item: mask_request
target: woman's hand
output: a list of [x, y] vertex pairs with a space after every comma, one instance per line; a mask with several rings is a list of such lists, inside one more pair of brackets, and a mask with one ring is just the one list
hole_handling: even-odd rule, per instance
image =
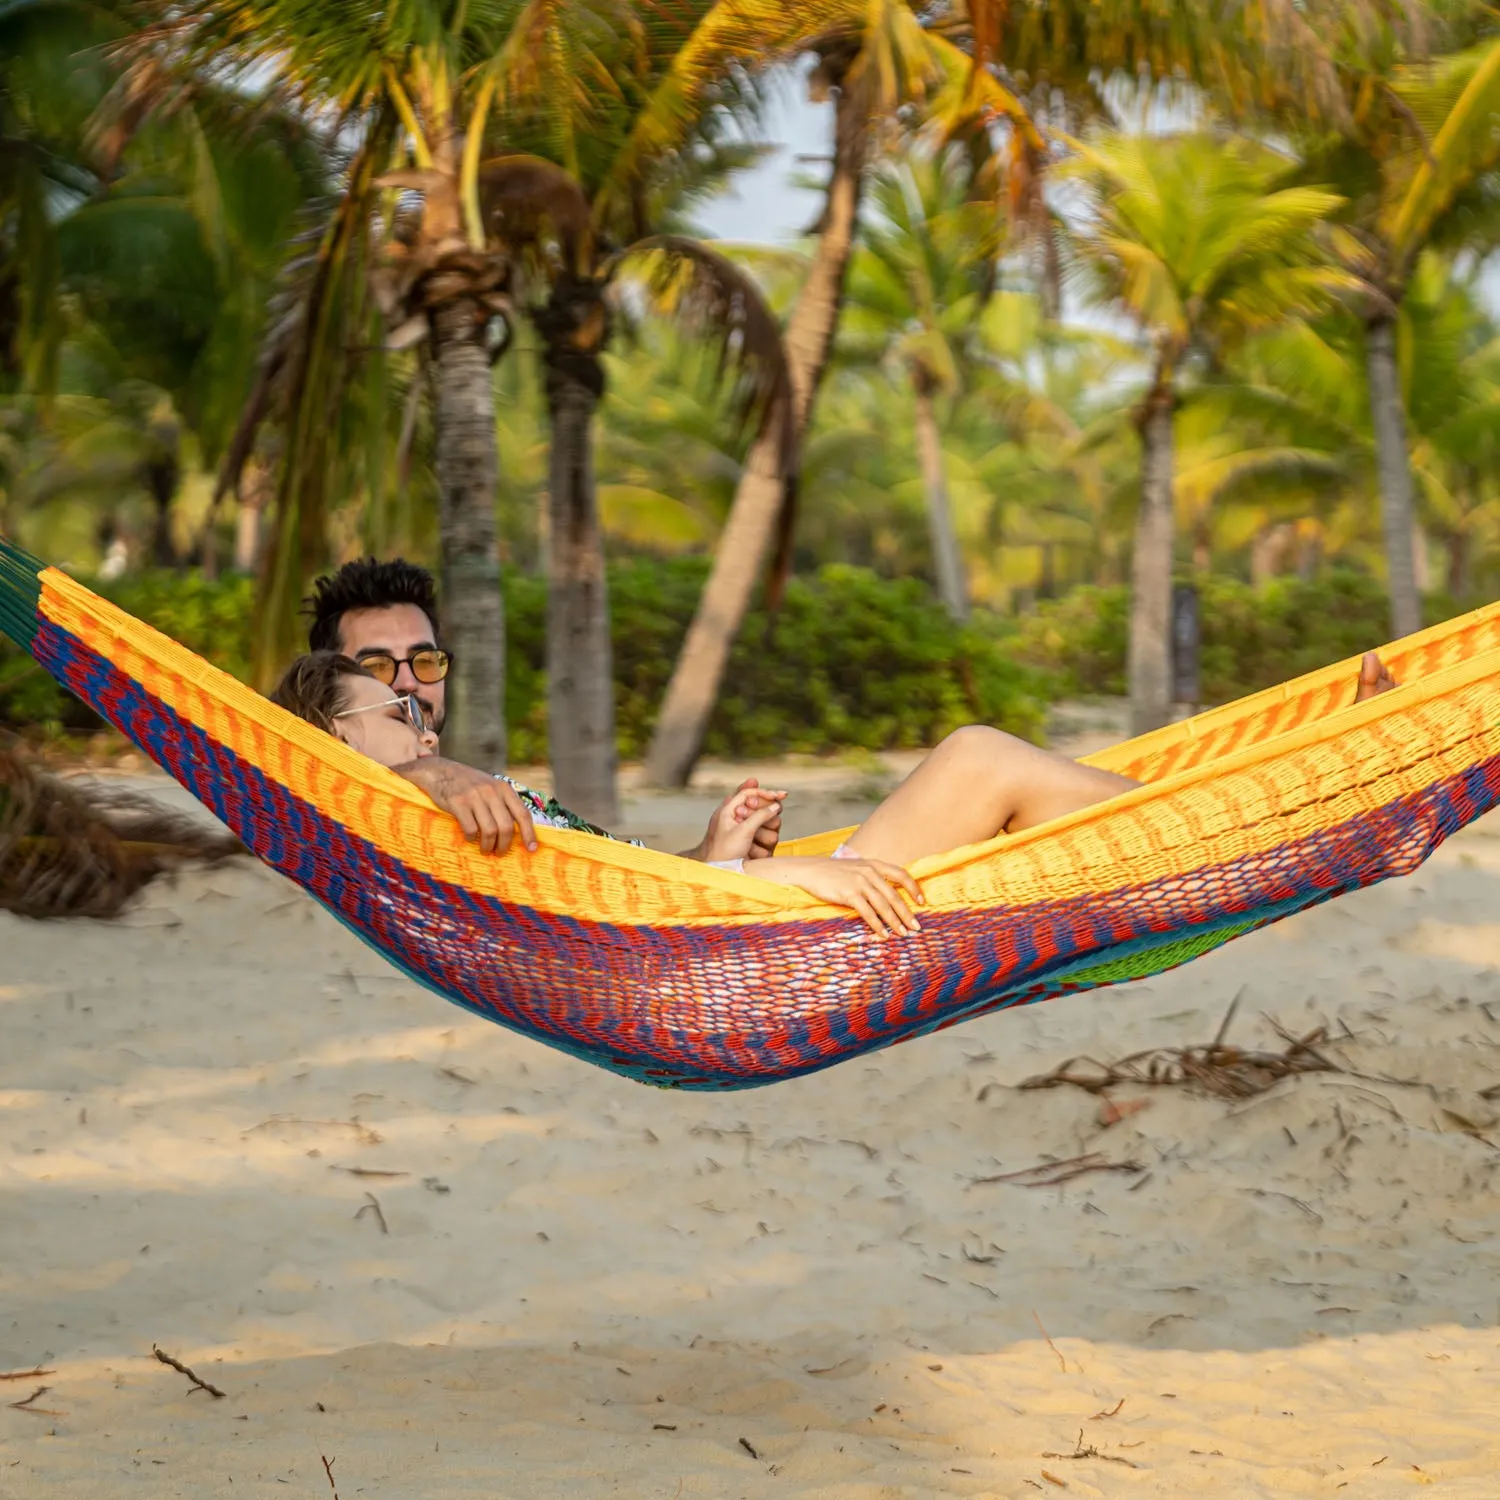
[[858, 912], [874, 933], [881, 938], [920, 931], [917, 918], [893, 887], [908, 893], [914, 904], [923, 904], [924, 898], [915, 880], [903, 868], [883, 861], [859, 858], [827, 858], [791, 856], [757, 862], [753, 867], [747, 865], [744, 873], [752, 878], [799, 888], [830, 904], [848, 907]]
[[766, 858], [773, 854], [779, 837], [785, 790], [762, 789], [755, 778], [748, 778], [712, 814], [704, 837], [695, 848], [683, 852], [683, 857], [711, 862]]

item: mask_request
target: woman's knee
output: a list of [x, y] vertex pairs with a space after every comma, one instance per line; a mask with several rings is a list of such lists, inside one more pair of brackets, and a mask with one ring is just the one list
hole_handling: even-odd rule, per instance
[[1019, 743], [1010, 735], [986, 725], [968, 725], [951, 732], [940, 743], [935, 753], [941, 753], [947, 760], [968, 765], [984, 766], [994, 763], [1004, 755], [1009, 747]]
[[977, 793], [987, 792], [993, 785], [1006, 784], [1016, 772], [1016, 749], [1024, 744], [1004, 732], [982, 725], [970, 725], [951, 732], [931, 755], [935, 766], [940, 768], [945, 781], [970, 788]]

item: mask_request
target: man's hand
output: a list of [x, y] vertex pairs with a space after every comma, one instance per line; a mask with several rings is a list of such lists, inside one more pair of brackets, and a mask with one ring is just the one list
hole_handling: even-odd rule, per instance
[[499, 853], [508, 850], [517, 831], [528, 852], [538, 848], [530, 811], [511, 785], [465, 765], [431, 755], [392, 769], [418, 787], [441, 809], [455, 817], [467, 839], [477, 842], [484, 853]]
[[684, 857], [710, 862], [723, 862], [735, 859], [764, 859], [774, 854], [781, 828], [781, 809], [787, 791], [761, 788], [756, 777], [746, 779], [712, 814], [703, 840], [692, 850], [684, 851]]

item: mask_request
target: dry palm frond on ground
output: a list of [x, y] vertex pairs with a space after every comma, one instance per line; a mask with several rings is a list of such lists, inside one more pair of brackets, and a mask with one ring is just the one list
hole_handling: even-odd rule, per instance
[[145, 795], [72, 784], [47, 773], [16, 750], [0, 746], [0, 909], [35, 918], [72, 916], [115, 917], [134, 894], [159, 874], [192, 862], [215, 861], [243, 851], [240, 843], [225, 831], [196, 818], [168, 810]]
[[[1299, 1038], [1272, 1021], [1272, 1025], [1286, 1045], [1279, 1053], [1230, 1045], [1225, 1038], [1239, 1002], [1237, 998], [1230, 1006], [1213, 1041], [1205, 1045], [1150, 1048], [1107, 1064], [1088, 1057], [1071, 1057], [1047, 1073], [1026, 1078], [1018, 1088], [1039, 1089], [1069, 1085], [1099, 1094], [1120, 1085], [1182, 1086], [1228, 1099], [1248, 1099], [1265, 1092], [1286, 1078], [1308, 1073], [1336, 1073], [1359, 1078], [1368, 1077], [1328, 1057], [1320, 1048], [1328, 1041], [1326, 1028], [1319, 1027]], [[1382, 1077], [1381, 1082], [1402, 1082]]]

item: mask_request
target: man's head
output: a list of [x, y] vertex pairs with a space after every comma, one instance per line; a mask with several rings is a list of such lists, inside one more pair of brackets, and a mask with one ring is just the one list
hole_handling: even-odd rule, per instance
[[310, 615], [309, 644], [313, 652], [332, 651], [351, 658], [397, 692], [417, 697], [433, 730], [440, 733], [446, 716], [445, 680], [450, 658], [438, 646], [436, 592], [431, 573], [400, 558], [385, 562], [366, 557], [346, 564], [335, 572], [317, 579], [304, 609]]

